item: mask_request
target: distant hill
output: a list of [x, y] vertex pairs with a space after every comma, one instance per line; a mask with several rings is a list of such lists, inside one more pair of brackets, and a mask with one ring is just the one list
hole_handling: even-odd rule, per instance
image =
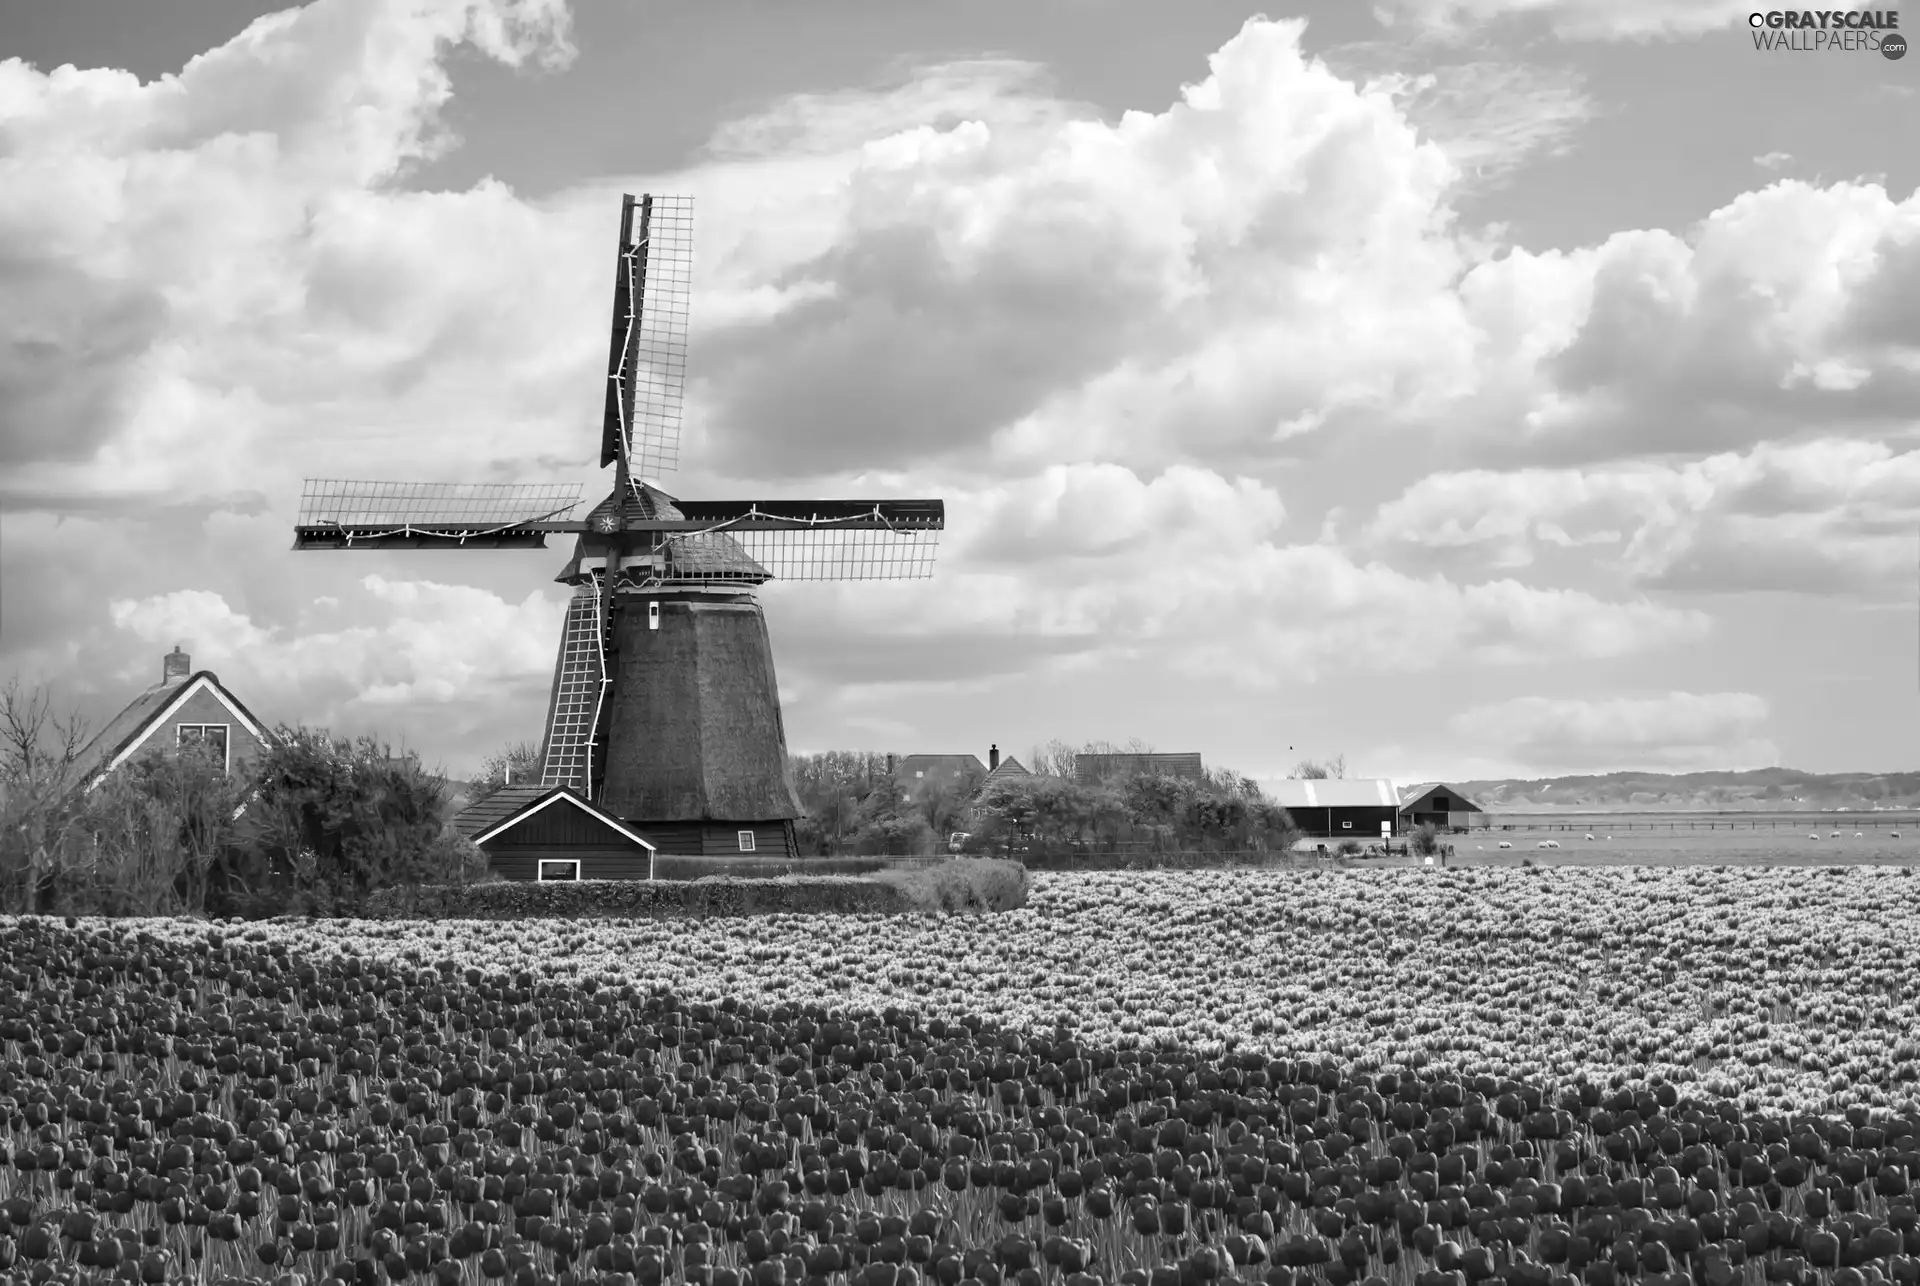
[[1782, 768], [1736, 772], [1705, 772], [1678, 774], [1631, 772], [1525, 780], [1511, 779], [1449, 782], [1488, 812], [1701, 810], [1706, 811], [1795, 811], [1888, 809], [1920, 810], [1920, 772], [1817, 774]]

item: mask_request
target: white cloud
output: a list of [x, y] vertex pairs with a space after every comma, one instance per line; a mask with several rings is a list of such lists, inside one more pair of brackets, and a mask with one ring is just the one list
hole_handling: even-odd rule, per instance
[[1379, 510], [1365, 534], [1374, 548], [1414, 549], [1438, 566], [1522, 569], [1542, 557], [1545, 547], [1577, 548], [1649, 586], [1700, 592], [1772, 589], [1819, 595], [1906, 596], [1911, 590], [1915, 530], [1920, 527], [1920, 450], [1897, 453], [1885, 443], [1827, 438], [1796, 445], [1763, 444], [1743, 454], [1726, 453], [1688, 462], [1639, 462], [1584, 469], [1531, 469], [1437, 474], [1421, 480]]
[[340, 710], [360, 706], [445, 706], [517, 686], [535, 685], [543, 691], [551, 675], [563, 604], [537, 591], [515, 605], [478, 588], [423, 581], [393, 581], [374, 574], [362, 579], [363, 599], [346, 606], [321, 606], [303, 630], [262, 626], [212, 592], [188, 590], [110, 603], [112, 625], [150, 647], [180, 644], [193, 656], [196, 668], [215, 669], [235, 691], [290, 690], [327, 697]]
[[1524, 697], [1477, 707], [1452, 719], [1455, 735], [1543, 774], [1560, 772], [1739, 770], [1777, 765], [1778, 750], [1765, 736], [1770, 711], [1768, 701], [1754, 694], [1731, 692], [1700, 694], [1674, 692], [1654, 697], [1597, 699]]
[[1480, 387], [1473, 402], [1462, 405], [1460, 432], [1489, 456], [1598, 460], [1641, 454], [1736, 448], [1798, 433], [1812, 422], [1868, 436], [1909, 420], [1920, 399], [1920, 315], [1914, 302], [1920, 278], [1920, 192], [1896, 203], [1876, 184], [1841, 183], [1824, 188], [1789, 179], [1741, 196], [1714, 212], [1686, 237], [1663, 231], [1622, 232], [1591, 249], [1534, 254], [1519, 250], [1470, 270], [1460, 288], [1483, 339]]
[[967, 456], [991, 442], [1011, 466], [1122, 456], [1143, 466], [1262, 450], [1302, 423], [1329, 424], [1343, 408], [1387, 412], [1422, 390], [1454, 388], [1470, 355], [1451, 283], [1464, 265], [1445, 202], [1457, 169], [1438, 145], [1422, 142], [1386, 88], [1359, 89], [1301, 51], [1299, 22], [1253, 22], [1211, 58], [1211, 73], [1164, 113], [1129, 112], [1115, 123], [1029, 108], [898, 130], [865, 143], [847, 177], [848, 202], [828, 244], [803, 261], [758, 266], [788, 287], [807, 285], [813, 298], [762, 325], [702, 336], [708, 433], [716, 451], [757, 450], [768, 469], [883, 467], [942, 453]]
[[1776, 170], [1783, 168], [1793, 160], [1792, 154], [1783, 151], [1773, 150], [1754, 157], [1752, 162], [1761, 169]]

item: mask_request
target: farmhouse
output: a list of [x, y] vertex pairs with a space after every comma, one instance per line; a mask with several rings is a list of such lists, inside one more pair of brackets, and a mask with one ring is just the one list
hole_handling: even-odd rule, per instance
[[243, 771], [273, 743], [273, 734], [209, 671], [192, 672], [189, 655], [178, 647], [164, 657], [162, 681], [143, 691], [84, 746], [62, 777], [62, 791], [92, 791], [113, 772], [140, 755], [197, 743], [208, 744], [230, 772]]
[[487, 854], [491, 870], [505, 879], [529, 881], [651, 878], [656, 846], [627, 823], [606, 812], [567, 786], [507, 786], [466, 807], [452, 820], [456, 830]]
[[1139, 775], [1156, 775], [1178, 777], [1199, 781], [1205, 777], [1201, 754], [1197, 752], [1180, 753], [1134, 753], [1076, 754], [1074, 758], [1075, 779], [1083, 784], [1092, 784], [1122, 776]]
[[1275, 802], [1284, 807], [1303, 834], [1312, 837], [1351, 838], [1358, 840], [1378, 840], [1387, 826], [1389, 835], [1399, 818], [1399, 799], [1391, 782], [1383, 779], [1289, 779], [1277, 783], [1272, 793]]
[[1400, 793], [1400, 830], [1410, 830], [1425, 823], [1440, 827], [1466, 827], [1476, 824], [1473, 815], [1483, 813], [1482, 809], [1453, 786], [1445, 783], [1423, 783], [1403, 788]]

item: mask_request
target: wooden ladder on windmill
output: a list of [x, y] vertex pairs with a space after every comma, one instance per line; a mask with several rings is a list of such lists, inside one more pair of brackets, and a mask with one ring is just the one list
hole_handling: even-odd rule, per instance
[[581, 586], [569, 602], [561, 636], [546, 732], [542, 785], [584, 788], [588, 780], [589, 759], [604, 693], [606, 631], [601, 620], [599, 591], [591, 584]]

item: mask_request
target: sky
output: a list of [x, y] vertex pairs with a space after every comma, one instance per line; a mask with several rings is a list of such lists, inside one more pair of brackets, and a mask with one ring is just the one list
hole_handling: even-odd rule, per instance
[[569, 551], [316, 553], [290, 549], [303, 478], [579, 483], [590, 504], [612, 484], [596, 467], [611, 259], [623, 191], [691, 195], [697, 237], [684, 441], [667, 490], [690, 497], [941, 496], [949, 517], [934, 578], [896, 583], [772, 584], [763, 589], [791, 749], [935, 752], [1131, 739], [1271, 780], [1302, 758], [1344, 754], [1350, 773], [1416, 781], [1625, 770], [1912, 768], [1920, 683], [1920, 61], [1870, 49], [1758, 50], [1746, 9], [1715, 0], [1334, 0], [1262, 11], [1225, 0], [596, 0], [322, 0], [291, 10], [233, 0], [0, 0], [0, 669], [102, 724], [182, 646], [265, 720], [377, 736], [458, 774], [541, 730], [567, 588], [552, 582]]

